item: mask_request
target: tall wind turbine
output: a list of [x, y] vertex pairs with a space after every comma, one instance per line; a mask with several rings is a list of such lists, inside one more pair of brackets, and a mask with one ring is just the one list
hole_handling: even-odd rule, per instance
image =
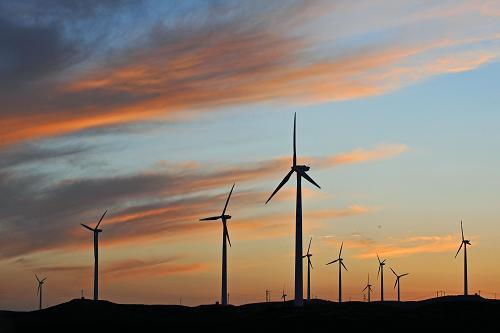
[[307, 258], [308, 263], [307, 276], [308, 277], [307, 284], [307, 299], [309, 302], [311, 297], [310, 294], [310, 269], [314, 268], [313, 267], [311, 261], [312, 254], [310, 253], [310, 249], [312, 238], [311, 236], [307, 252], [308, 253], [301, 258]]
[[347, 272], [347, 269], [343, 262], [343, 258], [341, 258], [341, 254], [343, 246], [343, 242], [342, 242], [338, 258], [326, 264], [327, 265], [329, 265], [333, 263], [338, 262], [339, 264], [339, 303], [343, 302], [342, 301], [342, 268], [344, 268]]
[[382, 262], [380, 259], [377, 253], [377, 257], [379, 264], [379, 265], [377, 277], [377, 280], [380, 274], [381, 280], [381, 301], [384, 301], [384, 289], [383, 272], [383, 268], [385, 264], [386, 259], [385, 258]]
[[467, 262], [467, 245], [471, 245], [470, 241], [464, 238], [463, 225], [461, 220], [461, 231], [462, 239], [461, 244], [455, 256], [455, 259], [463, 246], [464, 250], [464, 296], [468, 296], [468, 283]]
[[227, 221], [232, 217], [229, 215], [225, 215], [226, 211], [232, 192], [234, 188], [235, 184], [233, 184], [227, 199], [223, 210], [221, 216], [216, 216], [200, 219], [200, 221], [221, 220], [223, 225], [222, 246], [222, 278], [221, 301], [221, 305], [228, 305], [227, 280], [227, 250], [226, 239], [229, 243], [229, 247], [231, 244], [227, 227]]
[[101, 231], [103, 230], [98, 228], [103, 219], [107, 212], [107, 210], [106, 210], [100, 219], [98, 223], [95, 228], [92, 228], [86, 225], [81, 223], [82, 226], [87, 229], [93, 232], [94, 248], [94, 300], [98, 300], [98, 236]]
[[399, 275], [390, 267], [391, 271], [393, 272], [396, 277], [396, 282], [395, 280], [394, 288], [396, 288], [396, 284], [398, 289], [397, 292], [398, 298], [398, 302], [400, 302], [400, 278], [405, 276], [408, 275], [409, 275], [409, 273], [401, 274], [403, 275]]
[[35, 276], [38, 282], [37, 295], [38, 297], [39, 295], [39, 310], [43, 309], [42, 308], [42, 300], [43, 284], [47, 277], [44, 278], [40, 280], [36, 274], [35, 275]]
[[266, 204], [270, 201], [273, 196], [281, 189], [281, 187], [287, 183], [293, 173], [295, 172], [297, 176], [296, 205], [296, 225], [295, 272], [295, 297], [294, 302], [295, 306], [303, 306], [303, 277], [302, 254], [303, 256], [302, 247], [302, 206], [301, 183], [302, 177], [320, 189], [320, 186], [305, 172], [309, 171], [310, 167], [305, 165], [297, 165], [296, 152], [296, 114], [294, 114], [293, 148], [293, 157], [291, 169], [267, 200]]
[[371, 301], [371, 297], [372, 285], [370, 283], [369, 274], [368, 275], [368, 281], [366, 286], [363, 290], [363, 293], [366, 289], [367, 291], [367, 299], [369, 303]]

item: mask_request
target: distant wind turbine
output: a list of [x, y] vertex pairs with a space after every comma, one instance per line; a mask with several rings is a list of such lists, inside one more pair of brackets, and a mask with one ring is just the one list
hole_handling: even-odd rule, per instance
[[377, 280], [380, 274], [381, 280], [381, 301], [384, 301], [384, 289], [383, 270], [384, 265], [385, 267], [385, 263], [386, 259], [385, 258], [382, 262], [380, 259], [378, 255], [377, 253], [377, 257], [379, 264], [379, 265], [377, 276]]
[[303, 273], [302, 258], [303, 254], [302, 249], [302, 206], [301, 183], [302, 177], [320, 189], [320, 186], [305, 172], [309, 171], [310, 167], [305, 165], [297, 165], [296, 150], [296, 114], [294, 114], [293, 150], [293, 159], [291, 169], [267, 200], [266, 204], [270, 201], [273, 196], [287, 183], [293, 173], [295, 172], [297, 176], [296, 205], [296, 237], [295, 244], [296, 242], [295, 255], [295, 291], [294, 306], [303, 306]]
[[98, 223], [95, 228], [92, 228], [86, 225], [81, 223], [82, 226], [87, 229], [93, 232], [94, 246], [94, 300], [98, 300], [98, 236], [101, 231], [103, 230], [98, 228], [103, 219], [107, 212], [107, 210], [106, 210], [100, 219]]
[[394, 286], [395, 289], [397, 284], [397, 288], [398, 302], [400, 302], [400, 278], [405, 276], [408, 275], [409, 275], [409, 273], [401, 274], [403, 275], [398, 275], [391, 267], [391, 268], [390, 268], [393, 273], [396, 277], [396, 280]]
[[340, 304], [342, 301], [342, 268], [344, 268], [347, 272], [347, 269], [343, 262], [343, 258], [341, 258], [341, 254], [343, 246], [343, 242], [342, 242], [338, 258], [326, 264], [327, 265], [337, 262], [339, 263], [339, 297], [338, 299]]
[[464, 251], [464, 295], [467, 296], [468, 294], [468, 281], [467, 260], [467, 245], [471, 245], [470, 241], [464, 238], [463, 225], [461, 220], [461, 233], [462, 239], [461, 244], [455, 256], [455, 258], [456, 258], [460, 251], [463, 245]]
[[368, 275], [368, 280], [367, 284], [363, 290], [363, 293], [366, 289], [367, 291], [367, 299], [369, 303], [371, 301], [371, 297], [372, 285], [370, 283], [369, 273]]
[[309, 302], [311, 297], [310, 290], [311, 290], [310, 285], [310, 269], [314, 268], [313, 267], [311, 261], [312, 254], [310, 253], [310, 249], [312, 238], [311, 236], [307, 252], [308, 253], [301, 258], [307, 258], [308, 263], [307, 276], [308, 280], [307, 281], [307, 299]]
[[286, 295], [284, 289], [281, 297], [282, 300], [283, 298], [283, 302], [286, 302], [287, 293]]
[[35, 275], [35, 276], [38, 282], [37, 295], [38, 297], [39, 295], [39, 310], [43, 309], [42, 308], [42, 300], [43, 288], [43, 284], [47, 278], [47, 277], [44, 278], [40, 280], [36, 274]]
[[231, 216], [225, 214], [230, 198], [234, 188], [235, 184], [233, 184], [227, 199], [223, 210], [221, 216], [216, 216], [200, 219], [202, 221], [221, 220], [223, 225], [223, 230], [222, 253], [222, 278], [221, 301], [222, 305], [228, 305], [227, 280], [227, 248], [226, 239], [228, 243], [229, 241], [229, 246], [231, 246], [227, 225], [227, 221], [231, 219]]

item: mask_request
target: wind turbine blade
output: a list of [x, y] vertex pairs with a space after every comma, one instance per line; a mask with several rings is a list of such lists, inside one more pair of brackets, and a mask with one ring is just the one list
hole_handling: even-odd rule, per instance
[[37, 290], [37, 297], [39, 295], [41, 287], [41, 286], [39, 283]]
[[369, 276], [370, 277], [368, 272], [368, 286], [370, 282]]
[[395, 290], [397, 284], [399, 281], [399, 277], [398, 277], [395, 282], [394, 287]]
[[338, 261], [340, 260], [338, 259], [335, 260], [330, 262], [325, 265], [329, 265]]
[[40, 282], [40, 280], [36, 274], [35, 275], [35, 276], [38, 282]]
[[464, 241], [464, 237], [463, 226], [462, 220], [461, 223], [461, 229], [462, 241]]
[[398, 276], [394, 270], [393, 271], [392, 267], [390, 267], [391, 271], [393, 272], [395, 276]]
[[46, 277], [42, 279], [41, 282], [42, 283], [48, 278]]
[[281, 188], [287, 182], [291, 176], [293, 172], [293, 170], [290, 170], [289, 172], [284, 178], [271, 195], [267, 200], [266, 203], [267, 204], [271, 199]]
[[81, 223], [82, 226], [92, 231], [96, 231], [90, 227], [86, 225]]
[[294, 123], [293, 140], [293, 166], [296, 166], [296, 113], [294, 113]]
[[348, 270], [344, 264], [342, 260], [341, 263], [341, 264], [346, 271], [348, 271]]
[[199, 221], [204, 221], [213, 220], [217, 220], [221, 218], [221, 216], [212, 216], [214, 217], [209, 217], [200, 219]]
[[406, 276], [410, 274], [411, 273], [404, 273], [406, 274], [402, 274], [400, 277]]
[[97, 229], [98, 228], [103, 219], [107, 212], [107, 210], [106, 210], [100, 219], [96, 227], [94, 228]]
[[311, 236], [308, 248], [307, 253], [309, 255], [311, 243], [312, 242], [312, 238]]
[[376, 253], [379, 264], [381, 263], [378, 253], [377, 254]]
[[342, 241], [341, 246], [339, 253], [339, 259], [341, 257], [341, 253], [343, 248], [343, 243]]
[[223, 211], [221, 215], [224, 215], [226, 211], [227, 206], [233, 190], [235, 185], [235, 183], [233, 183], [233, 185], [231, 189], [225, 204]]
[[368, 284], [362, 291], [363, 292], [368, 288]]
[[226, 236], [230, 246], [231, 248], [231, 242], [230, 240], [228, 231], [226, 223], [224, 223], [224, 230], [225, 238]]
[[456, 258], [460, 251], [463, 245], [463, 242], [462, 242], [455, 256], [455, 258]]
[[309, 175], [308, 176], [306, 172], [302, 171], [298, 171], [300, 175], [314, 185], [318, 188], [321, 189], [321, 188]]
[[312, 263], [310, 259], [308, 259], [308, 262], [311, 268], [312, 270], [313, 268], [313, 267]]
[[377, 276], [377, 280], [379, 277], [380, 272], [381, 268], [381, 265], [379, 265]]

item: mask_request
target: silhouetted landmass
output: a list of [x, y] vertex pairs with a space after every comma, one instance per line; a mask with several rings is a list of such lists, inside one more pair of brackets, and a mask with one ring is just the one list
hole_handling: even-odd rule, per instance
[[476, 296], [448, 296], [416, 302], [351, 302], [339, 303], [320, 300], [315, 300], [305, 304], [303, 308], [294, 308], [293, 301], [285, 302], [258, 303], [239, 306], [229, 306], [207, 305], [192, 307], [169, 305], [140, 305], [118, 304], [106, 301], [97, 301], [77, 299], [39, 311], [26, 312], [0, 311], [0, 332], [25, 332], [84, 331], [89, 332], [104, 331], [113, 332], [155, 330], [169, 331], [173, 328], [193, 331], [193, 329], [207, 331], [219, 330], [236, 332], [244, 330], [293, 329], [319, 330], [334, 329], [341, 327], [360, 328], [359, 327], [413, 329], [417, 327], [425, 329], [459, 327], [470, 327], [480, 330], [492, 327], [495, 332], [500, 318], [500, 301], [489, 300]]

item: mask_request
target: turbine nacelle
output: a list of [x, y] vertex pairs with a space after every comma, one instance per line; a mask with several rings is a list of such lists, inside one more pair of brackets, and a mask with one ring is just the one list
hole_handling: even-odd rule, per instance
[[221, 218], [223, 220], [230, 220], [232, 218], [231, 215], [222, 215]]
[[296, 165], [291, 167], [291, 170], [297, 172], [306, 172], [310, 170], [310, 167], [305, 165]]

